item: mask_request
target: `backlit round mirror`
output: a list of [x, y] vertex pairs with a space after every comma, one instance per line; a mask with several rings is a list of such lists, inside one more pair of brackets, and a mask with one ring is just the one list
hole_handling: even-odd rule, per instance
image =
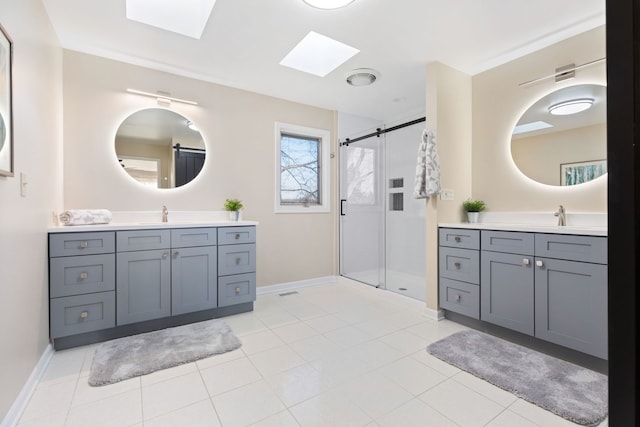
[[606, 86], [591, 84], [583, 84], [563, 88], [546, 95], [531, 106], [523, 115], [514, 128], [511, 141], [511, 151], [513, 159], [520, 171], [533, 180], [545, 184], [559, 186], [572, 186], [588, 182], [607, 173], [606, 147]]
[[152, 108], [135, 112], [125, 119], [117, 130], [115, 138], [115, 151], [122, 170], [142, 185], [154, 188], [175, 188], [188, 183], [200, 173], [205, 161], [205, 145], [201, 134], [193, 123], [186, 118], [170, 110], [158, 108]]

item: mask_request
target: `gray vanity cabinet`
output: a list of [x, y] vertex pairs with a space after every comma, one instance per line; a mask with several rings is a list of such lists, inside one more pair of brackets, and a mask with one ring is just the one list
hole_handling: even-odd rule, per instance
[[218, 229], [218, 266], [219, 270], [218, 287], [218, 306], [222, 307], [254, 301], [256, 297], [256, 229], [252, 226], [245, 226], [241, 227], [222, 227]]
[[193, 229], [173, 229], [171, 233], [172, 258], [171, 265], [171, 314], [176, 315], [214, 308], [218, 306], [217, 273], [217, 228], [195, 228]]
[[534, 236], [529, 233], [490, 231], [483, 230], [481, 234], [481, 279], [480, 283], [481, 293], [481, 319], [528, 335], [534, 335], [534, 272], [533, 268]]
[[[535, 282], [536, 337], [586, 353], [607, 360], [608, 296], [607, 242], [605, 237], [579, 236], [565, 236], [538, 234], [536, 238], [536, 254], [541, 253], [566, 259], [555, 259], [548, 257], [536, 257]], [[550, 248], [553, 252], [547, 253]]]

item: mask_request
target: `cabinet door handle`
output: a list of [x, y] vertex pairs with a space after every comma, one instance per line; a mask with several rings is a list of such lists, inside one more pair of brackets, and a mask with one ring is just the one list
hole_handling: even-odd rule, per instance
[[544, 267], [544, 264], [542, 260], [537, 260], [536, 262], [536, 266], [538, 267], [542, 267], [540, 268]]
[[528, 258], [524, 258], [522, 261], [522, 264], [526, 266], [530, 265], [530, 260]]
[[170, 255], [166, 252], [162, 254], [162, 259], [168, 259], [166, 258]]
[[455, 236], [454, 240], [455, 240], [456, 243], [460, 243], [461, 242], [461, 238], [459, 236]]
[[458, 301], [462, 300], [461, 299], [461, 295], [457, 294], [455, 296], [455, 300]]
[[238, 287], [235, 288], [236, 295], [239, 295], [240, 294], [240, 290], [242, 290]]
[[238, 240], [240, 239], [240, 234], [238, 233], [235, 234], [235, 239]]
[[81, 274], [80, 272], [79, 278], [80, 280], [84, 280], [88, 278], [88, 274], [86, 272], [82, 272]]
[[178, 257], [179, 255], [179, 251], [175, 251], [173, 254], [174, 257]]
[[455, 261], [454, 266], [456, 269], [460, 269], [461, 265], [460, 262], [456, 262]]
[[86, 249], [88, 246], [88, 241], [84, 241], [80, 242], [80, 249]]
[[236, 265], [239, 265], [241, 261], [241, 258], [240, 257], [236, 257], [235, 261]]
[[83, 311], [82, 313], [81, 311], [80, 317], [82, 320], [86, 320], [88, 317], [88, 311]]

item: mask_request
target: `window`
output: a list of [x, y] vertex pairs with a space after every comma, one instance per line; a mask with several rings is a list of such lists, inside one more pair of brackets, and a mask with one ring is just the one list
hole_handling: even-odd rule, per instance
[[278, 171], [276, 175], [276, 204], [275, 209], [276, 213], [295, 212], [329, 212], [329, 152], [330, 144], [328, 131], [280, 123], [276, 123], [276, 154]]

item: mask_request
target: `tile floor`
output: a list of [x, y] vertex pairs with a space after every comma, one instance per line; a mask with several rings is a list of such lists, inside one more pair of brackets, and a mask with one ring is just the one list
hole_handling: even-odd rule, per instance
[[225, 318], [244, 345], [235, 351], [104, 387], [89, 387], [87, 381], [95, 345], [55, 353], [19, 423], [20, 427], [45, 426], [145, 426], [262, 426], [302, 427], [321, 426], [409, 427], [414, 426], [488, 426], [492, 427], [569, 426], [573, 424], [430, 356], [425, 349], [426, 345], [465, 327], [449, 321], [436, 322], [425, 318], [423, 303], [341, 278], [337, 282], [299, 289], [297, 294], [286, 296], [272, 294], [259, 296], [253, 312]]

